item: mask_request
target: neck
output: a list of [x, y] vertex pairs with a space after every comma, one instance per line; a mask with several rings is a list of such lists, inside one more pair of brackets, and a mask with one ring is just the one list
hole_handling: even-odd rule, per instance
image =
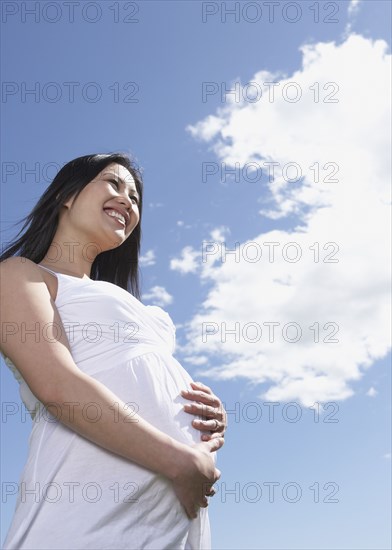
[[84, 243], [77, 239], [65, 236], [61, 237], [56, 232], [56, 234], [46, 254], [40, 263], [44, 264], [55, 271], [64, 272], [68, 274], [77, 276], [81, 278], [85, 276], [90, 277], [92, 265], [99, 251], [92, 241]]

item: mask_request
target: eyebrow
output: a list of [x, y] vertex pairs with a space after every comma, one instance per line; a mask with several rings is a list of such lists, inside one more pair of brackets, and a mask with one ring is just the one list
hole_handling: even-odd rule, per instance
[[[119, 181], [125, 186], [126, 186], [125, 181], [120, 177], [116, 174], [112, 172], [107, 172], [103, 175], [114, 177]], [[139, 199], [140, 199], [140, 197], [136, 189], [136, 188], [129, 187], [129, 191], [133, 192], [135, 196]]]

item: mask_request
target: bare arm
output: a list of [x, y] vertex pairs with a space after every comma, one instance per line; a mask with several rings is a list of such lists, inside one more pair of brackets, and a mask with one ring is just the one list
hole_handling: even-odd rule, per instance
[[[2, 334], [1, 349], [13, 362], [36, 397], [63, 423], [79, 434], [100, 446], [165, 476], [173, 482], [175, 490], [190, 517], [195, 517], [197, 507], [206, 505], [205, 495], [207, 484], [212, 485], [219, 477], [220, 473], [215, 468], [210, 453], [221, 447], [224, 440], [216, 439], [190, 447], [179, 442], [157, 429], [138, 415], [133, 415], [130, 423], [126, 404], [103, 384], [82, 372], [73, 361], [68, 340], [57, 309], [50, 295], [39, 267], [29, 260], [18, 258], [12, 258], [0, 263], [1, 319]], [[94, 402], [102, 413], [98, 422], [90, 422], [83, 412], [84, 404]], [[28, 330], [38, 325], [40, 334], [45, 326], [45, 338], [28, 335], [24, 342], [20, 341], [22, 322]], [[118, 415], [114, 421], [113, 406], [115, 402]], [[79, 405], [69, 407], [69, 401]], [[55, 326], [62, 328], [60, 335]]]

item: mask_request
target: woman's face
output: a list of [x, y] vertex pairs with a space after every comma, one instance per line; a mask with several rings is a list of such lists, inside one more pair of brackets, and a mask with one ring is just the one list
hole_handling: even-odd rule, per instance
[[60, 220], [67, 232], [67, 237], [71, 236], [77, 242], [83, 242], [94, 243], [101, 252], [118, 247], [127, 239], [139, 222], [140, 217], [138, 208], [139, 198], [134, 178], [126, 168], [114, 162], [105, 168], [82, 190], [77, 199], [73, 197], [64, 203], [63, 211]]

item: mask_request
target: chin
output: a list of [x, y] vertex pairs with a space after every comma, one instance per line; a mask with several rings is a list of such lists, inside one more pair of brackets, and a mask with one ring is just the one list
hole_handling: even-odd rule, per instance
[[123, 244], [124, 240], [121, 240], [114, 242], [112, 246], [110, 248], [112, 249], [117, 248]]

